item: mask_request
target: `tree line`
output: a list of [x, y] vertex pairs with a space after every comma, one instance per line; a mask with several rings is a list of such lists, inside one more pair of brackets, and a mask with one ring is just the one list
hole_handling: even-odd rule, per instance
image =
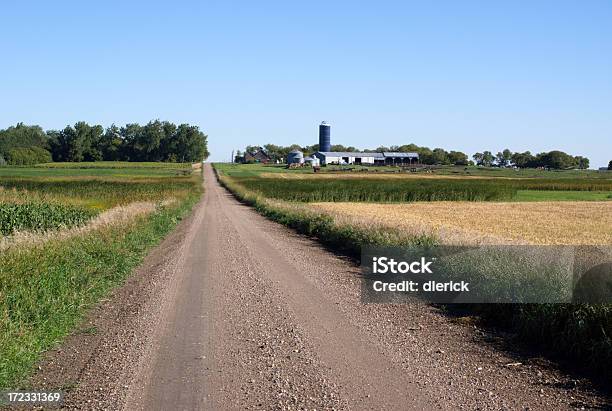
[[[512, 152], [508, 148], [494, 155], [491, 151], [475, 153], [470, 160], [467, 154], [460, 151], [448, 151], [442, 148], [431, 148], [408, 143], [407, 145], [381, 146], [374, 149], [368, 149], [360, 150], [352, 146], [332, 145], [330, 151], [343, 152], [415, 152], [419, 154], [419, 160], [422, 164], [431, 165], [455, 165], [459, 166], [476, 165], [491, 167], [495, 166], [500, 167], [538, 168], [565, 169], [589, 169], [589, 159], [581, 156], [573, 156], [557, 150], [532, 155], [529, 151], [523, 152]], [[280, 146], [272, 144], [267, 144], [262, 147], [250, 145], [245, 148], [245, 152], [254, 152], [262, 150], [270, 157], [273, 162], [282, 161], [287, 158], [289, 152], [297, 149], [308, 155], [319, 151], [319, 145], [303, 146], [295, 144], [287, 146]], [[237, 151], [237, 157], [241, 156], [243, 152]]]
[[170, 122], [155, 120], [142, 126], [134, 122], [121, 127], [113, 125], [105, 129], [100, 125], [91, 125], [85, 122], [77, 122], [74, 126], [68, 125], [64, 129], [44, 131], [41, 127], [27, 125], [20, 123], [0, 131], [0, 165], [25, 165], [49, 162], [118, 161], [183, 162], [198, 162], [208, 157], [207, 136], [196, 126], [185, 124], [176, 125]]
[[555, 150], [548, 152], [544, 152], [533, 155], [530, 151], [520, 152], [512, 152], [508, 149], [506, 149], [494, 155], [489, 151], [485, 151], [481, 153], [475, 153], [473, 156], [474, 161], [477, 165], [488, 166], [496, 165], [501, 167], [514, 166], [521, 168], [540, 168], [563, 169], [589, 169], [589, 159], [582, 156], [573, 156], [561, 151]]

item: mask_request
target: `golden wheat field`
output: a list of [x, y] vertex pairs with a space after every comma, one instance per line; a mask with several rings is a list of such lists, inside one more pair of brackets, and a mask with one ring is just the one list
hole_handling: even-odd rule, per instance
[[436, 235], [443, 243], [450, 244], [516, 244], [571, 244], [612, 245], [612, 202], [502, 202], [498, 203], [482, 202], [432, 202], [426, 203], [391, 204], [353, 203], [313, 203], [308, 206], [318, 210], [333, 215], [337, 220], [362, 226], [380, 226], [400, 229], [411, 233]]

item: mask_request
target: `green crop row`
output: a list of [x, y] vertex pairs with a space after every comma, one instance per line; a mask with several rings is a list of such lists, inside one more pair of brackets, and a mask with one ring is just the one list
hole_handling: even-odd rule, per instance
[[0, 203], [0, 235], [9, 235], [16, 231], [28, 230], [29, 231], [44, 231], [66, 227], [71, 227], [81, 225], [90, 219], [95, 213], [92, 211], [84, 208], [67, 205], [44, 203], [25, 203], [21, 204], [7, 203]]
[[267, 197], [291, 201], [320, 202], [332, 201], [337, 202], [390, 202], [425, 201], [501, 201], [514, 199], [517, 191], [513, 186], [493, 181], [480, 179], [468, 180], [446, 179], [346, 179], [290, 179], [260, 178], [235, 178], [236, 181], [247, 189], [261, 194]]

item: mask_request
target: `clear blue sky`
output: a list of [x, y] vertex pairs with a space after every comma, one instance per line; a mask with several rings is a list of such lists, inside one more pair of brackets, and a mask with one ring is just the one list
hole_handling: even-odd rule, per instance
[[591, 167], [604, 166], [612, 157], [612, 4], [609, 0], [569, 1], [447, 1], [300, 1], [202, 1], [130, 2], [108, 1], [4, 2], [1, 9], [0, 38], [0, 129], [20, 121], [50, 129], [83, 120], [104, 125], [160, 119], [197, 124], [208, 134], [213, 160], [228, 160], [232, 149], [251, 144], [316, 144], [318, 124], [322, 119], [332, 123], [332, 142], [363, 148], [408, 143], [473, 152], [487, 150], [540, 151], [558, 149], [591, 158]]

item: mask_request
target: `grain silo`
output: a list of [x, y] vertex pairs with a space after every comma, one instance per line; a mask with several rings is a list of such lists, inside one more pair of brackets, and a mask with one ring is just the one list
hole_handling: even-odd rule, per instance
[[319, 127], [319, 151], [324, 152], [331, 152], [331, 139], [330, 134], [331, 125], [323, 120]]
[[288, 152], [287, 160], [287, 164], [300, 164], [304, 163], [304, 156], [302, 152], [298, 150], [294, 150], [289, 153]]
[[310, 165], [314, 167], [319, 167], [320, 165], [320, 159], [314, 156], [309, 156], [304, 158], [304, 163], [308, 165]]

